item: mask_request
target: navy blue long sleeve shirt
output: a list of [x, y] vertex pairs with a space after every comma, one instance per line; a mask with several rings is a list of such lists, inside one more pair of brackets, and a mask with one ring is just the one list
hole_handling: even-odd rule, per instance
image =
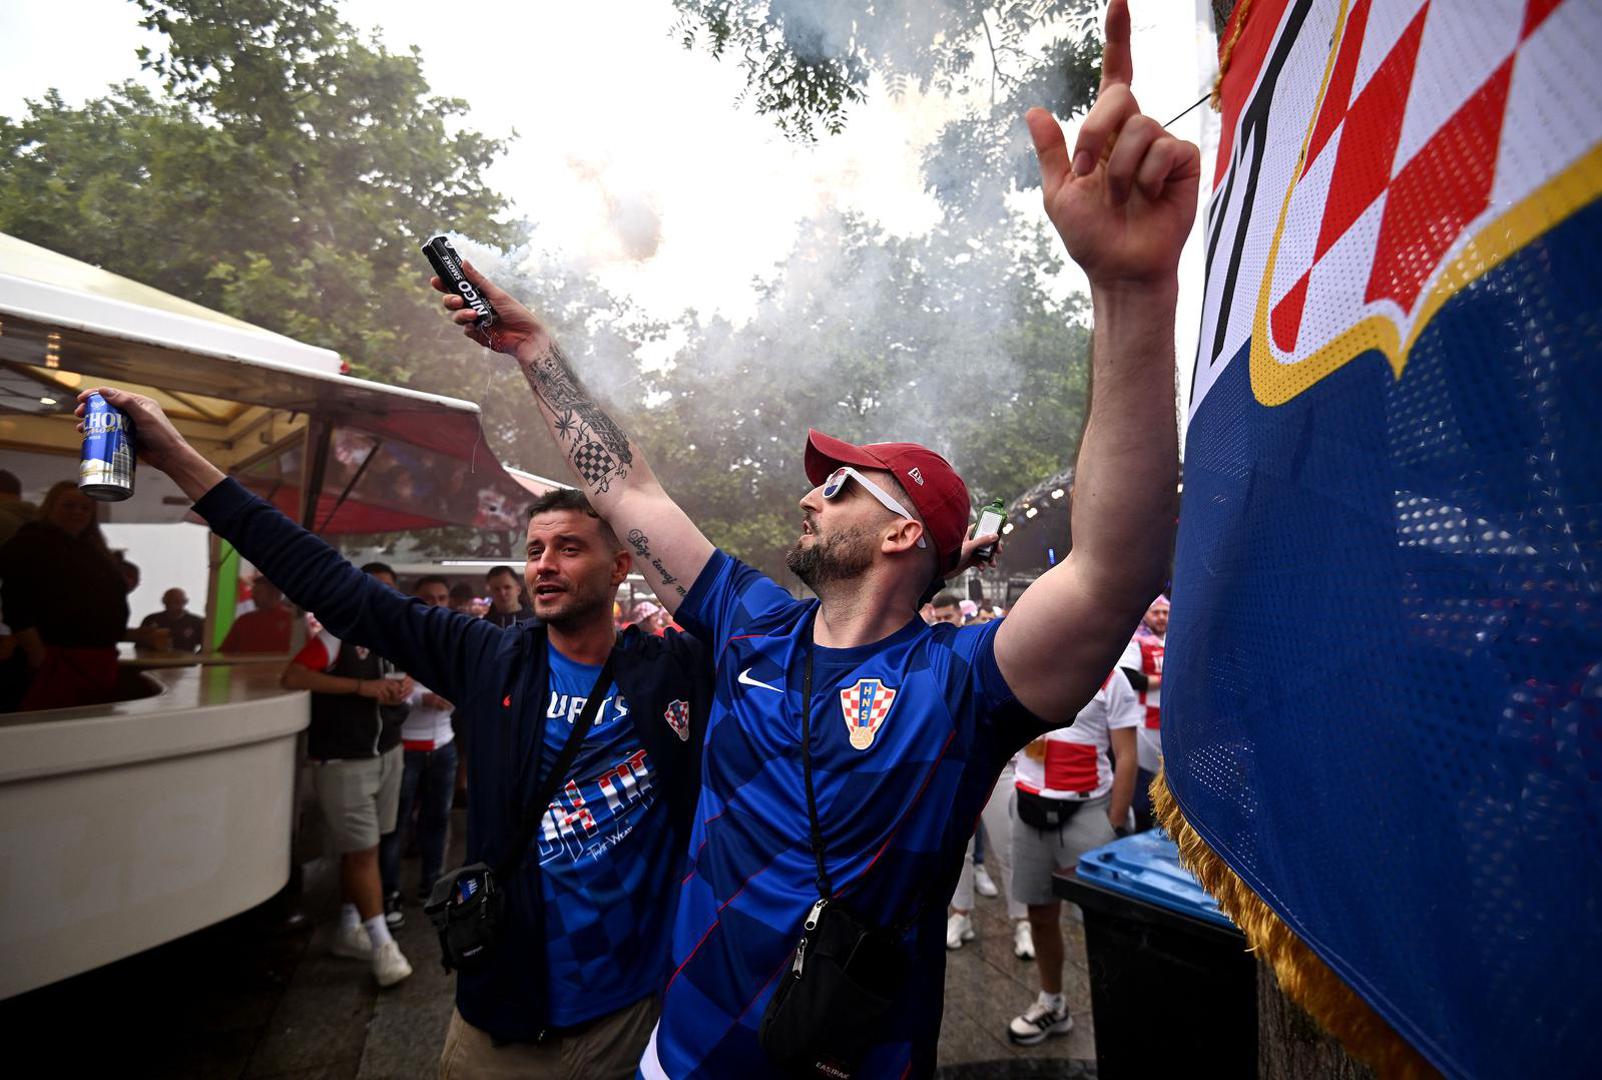
[[[488, 968], [458, 977], [457, 1006], [464, 1018], [499, 1041], [534, 1041], [552, 1024], [545, 977], [551, 935], [563, 934], [563, 956], [589, 950], [602, 971], [607, 963], [659, 965], [666, 977], [667, 945], [698, 775], [700, 743], [711, 696], [711, 665], [702, 644], [687, 635], [646, 636], [632, 629], [620, 637], [614, 674], [618, 692], [625, 695], [664, 797], [659, 811], [671, 815], [674, 873], [651, 873], [651, 881], [624, 894], [600, 888], [618, 908], [576, 930], [567, 912], [545, 912], [538, 875], [539, 839], [527, 853], [507, 853], [538, 783], [545, 741], [549, 684], [546, 629], [529, 623], [507, 628], [404, 596], [359, 570], [331, 547], [228, 478], [203, 495], [194, 508], [224, 538], [343, 641], [372, 649], [454, 704], [470, 735], [467, 861], [498, 865], [510, 854], [522, 861], [506, 883], [510, 924]], [[597, 989], [598, 1008], [608, 1011], [619, 1004]], [[568, 1001], [561, 1012], [570, 1024], [575, 1011]], [[619, 933], [634, 935], [628, 943], [612, 940]], [[594, 929], [599, 924], [612, 929], [611, 937]]]

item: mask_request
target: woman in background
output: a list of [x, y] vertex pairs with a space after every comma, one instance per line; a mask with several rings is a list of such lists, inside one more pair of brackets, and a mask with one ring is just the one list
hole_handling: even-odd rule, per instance
[[75, 480], [56, 483], [44, 498], [37, 520], [23, 524], [0, 550], [0, 608], [25, 661], [21, 677], [25, 682], [17, 707], [26, 710], [93, 704], [114, 699], [117, 686], [117, 642], [123, 637], [129, 618], [123, 573], [108, 549], [98, 522], [98, 505], [79, 491]]

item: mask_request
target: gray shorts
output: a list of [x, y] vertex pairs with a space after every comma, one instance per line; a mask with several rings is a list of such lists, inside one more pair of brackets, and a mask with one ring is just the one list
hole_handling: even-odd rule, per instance
[[404, 758], [402, 746], [398, 745], [375, 758], [312, 762], [313, 784], [336, 851], [341, 854], [363, 851], [378, 846], [381, 835], [395, 831]]
[[1116, 835], [1106, 816], [1110, 795], [1084, 801], [1071, 819], [1059, 829], [1050, 831], [1036, 829], [1022, 822], [1014, 810], [1011, 821], [1012, 896], [1026, 905], [1037, 906], [1051, 904], [1057, 900], [1052, 888], [1052, 876], [1055, 871], [1072, 867], [1084, 853], [1115, 839]]

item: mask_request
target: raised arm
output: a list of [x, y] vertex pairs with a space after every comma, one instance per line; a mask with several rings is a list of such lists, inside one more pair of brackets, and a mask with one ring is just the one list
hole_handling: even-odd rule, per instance
[[80, 393], [78, 413], [81, 417], [84, 398], [96, 390], [133, 420], [142, 462], [172, 477], [217, 534], [231, 543], [298, 605], [315, 612], [322, 623], [343, 640], [369, 647], [433, 688], [452, 696], [473, 687], [480, 661], [502, 641], [502, 632], [486, 623], [442, 608], [425, 607], [363, 573], [326, 543], [288, 519], [280, 511], [229, 480], [182, 438], [155, 400], [117, 388], [100, 386]]
[[1089, 279], [1094, 320], [1090, 409], [1075, 471], [1071, 505], [1073, 544], [1070, 554], [1025, 590], [996, 636], [995, 651], [1002, 674], [1022, 704], [1051, 724], [1068, 724], [1112, 668], [1146, 606], [1163, 584], [1173, 544], [1178, 459], [1175, 401], [1174, 335], [1178, 258], [1194, 217], [1200, 168], [1198, 148], [1168, 135], [1155, 120], [1141, 114], [1131, 91], [1130, 23], [1126, 0], [1113, 0], [1108, 10], [1102, 81], [1095, 105], [1082, 126], [1071, 157], [1058, 121], [1041, 108], [1026, 116], [1041, 168], [1045, 206], [1050, 220]]
[[446, 290], [437, 276], [431, 284], [444, 295], [443, 304], [467, 335], [486, 347], [513, 356], [528, 382], [541, 416], [574, 473], [577, 486], [635, 556], [635, 564], [670, 613], [675, 613], [690, 587], [712, 556], [713, 546], [659, 484], [639, 448], [585, 388], [552, 334], [528, 309], [464, 261], [465, 275], [498, 311], [497, 321], [486, 331], [474, 325], [478, 316], [458, 294]]

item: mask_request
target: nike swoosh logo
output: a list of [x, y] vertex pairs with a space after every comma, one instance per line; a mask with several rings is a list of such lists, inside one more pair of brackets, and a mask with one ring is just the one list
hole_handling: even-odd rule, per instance
[[751, 669], [747, 668], [739, 673], [738, 678], [739, 683], [745, 685], [763, 688], [778, 693], [784, 693], [781, 689], [764, 682], [755, 679], [750, 676]]

